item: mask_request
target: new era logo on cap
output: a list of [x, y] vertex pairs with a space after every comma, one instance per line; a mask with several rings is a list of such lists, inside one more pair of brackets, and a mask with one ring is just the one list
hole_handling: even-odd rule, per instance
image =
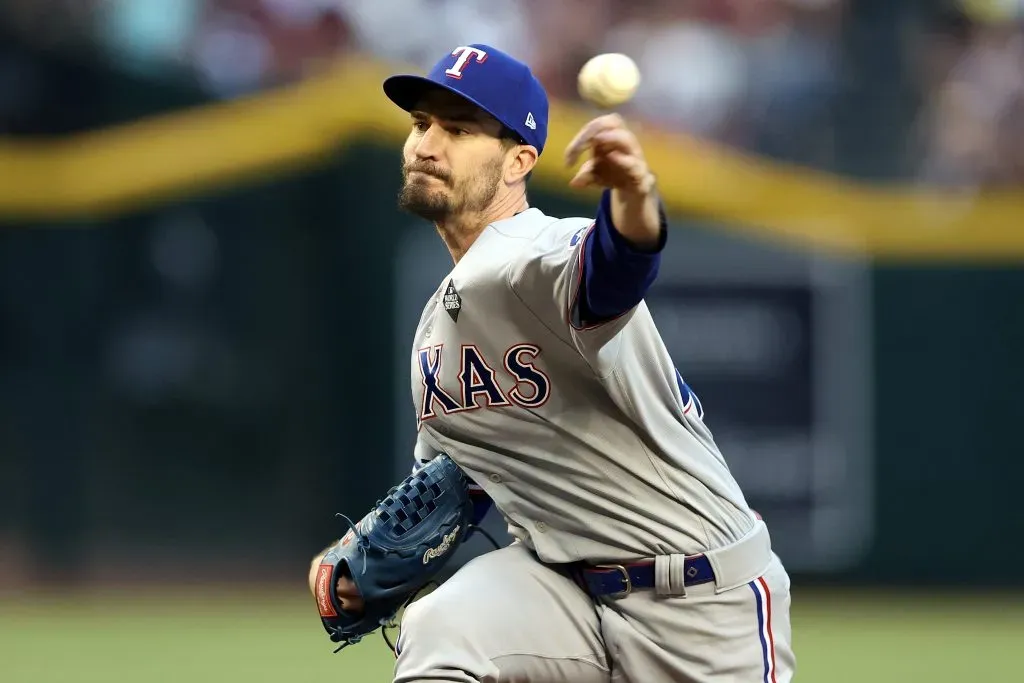
[[526, 143], [535, 146], [540, 154], [543, 150], [547, 136], [548, 100], [546, 91], [527, 65], [499, 50], [484, 44], [472, 44], [457, 47], [438, 61], [426, 77], [408, 74], [392, 76], [384, 81], [383, 88], [388, 97], [408, 112], [430, 87], [439, 87], [459, 95], [488, 113], [514, 132]]

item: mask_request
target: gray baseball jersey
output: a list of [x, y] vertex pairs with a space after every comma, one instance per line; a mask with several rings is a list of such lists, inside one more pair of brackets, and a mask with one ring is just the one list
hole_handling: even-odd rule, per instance
[[[766, 526], [749, 508], [704, 422], [702, 406], [673, 364], [640, 293], [653, 278], [655, 263], [618, 246], [605, 200], [596, 219], [555, 219], [534, 208], [487, 227], [428, 300], [417, 329], [411, 364], [413, 394], [418, 423], [417, 462], [448, 452], [495, 502], [519, 542], [469, 561], [436, 591], [412, 604], [403, 617], [394, 683], [486, 683], [564, 681], [583, 683], [788, 683], [795, 669], [789, 621], [789, 578], [771, 550]], [[655, 589], [590, 600], [564, 569], [549, 566], [562, 563], [621, 564], [654, 557]], [[683, 587], [681, 555], [703, 554], [714, 566], [715, 582]], [[617, 296], [634, 285], [633, 296]]]
[[670, 553], [694, 554], [734, 542], [750, 531], [755, 519], [703, 420], [703, 408], [676, 368], [643, 301], [613, 319], [587, 328], [574, 312], [584, 268], [585, 245], [595, 229], [594, 219], [557, 219], [533, 208], [487, 227], [426, 303], [416, 332], [411, 362], [412, 388], [418, 424], [417, 460], [428, 460], [438, 452], [448, 453], [489, 495], [508, 522], [511, 533], [548, 562], [618, 562]]

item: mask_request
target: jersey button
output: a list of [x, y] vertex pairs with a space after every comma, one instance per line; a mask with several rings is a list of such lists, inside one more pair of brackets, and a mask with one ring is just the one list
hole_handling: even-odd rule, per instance
[[536, 529], [541, 533], [545, 533], [547, 531], [548, 527], [546, 523], [542, 521], [538, 521], [536, 525]]
[[502, 479], [500, 475], [496, 473], [489, 475], [489, 478], [491, 482], [495, 483], [499, 483], [503, 480]]

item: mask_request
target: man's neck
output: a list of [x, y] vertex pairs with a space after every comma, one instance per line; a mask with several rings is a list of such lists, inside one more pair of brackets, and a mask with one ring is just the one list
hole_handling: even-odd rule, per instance
[[497, 200], [484, 210], [479, 212], [465, 213], [434, 224], [456, 264], [460, 261], [486, 227], [491, 224], [511, 217], [528, 208], [528, 203], [524, 194], [516, 193]]

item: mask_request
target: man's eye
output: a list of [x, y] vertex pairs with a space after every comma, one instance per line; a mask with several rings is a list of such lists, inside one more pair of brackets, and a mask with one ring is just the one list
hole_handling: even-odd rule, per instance
[[424, 121], [414, 121], [413, 126], [414, 129], [420, 132], [424, 132], [428, 129], [429, 125]]
[[461, 136], [470, 134], [468, 130], [463, 128], [452, 128], [452, 134], [456, 136]]

